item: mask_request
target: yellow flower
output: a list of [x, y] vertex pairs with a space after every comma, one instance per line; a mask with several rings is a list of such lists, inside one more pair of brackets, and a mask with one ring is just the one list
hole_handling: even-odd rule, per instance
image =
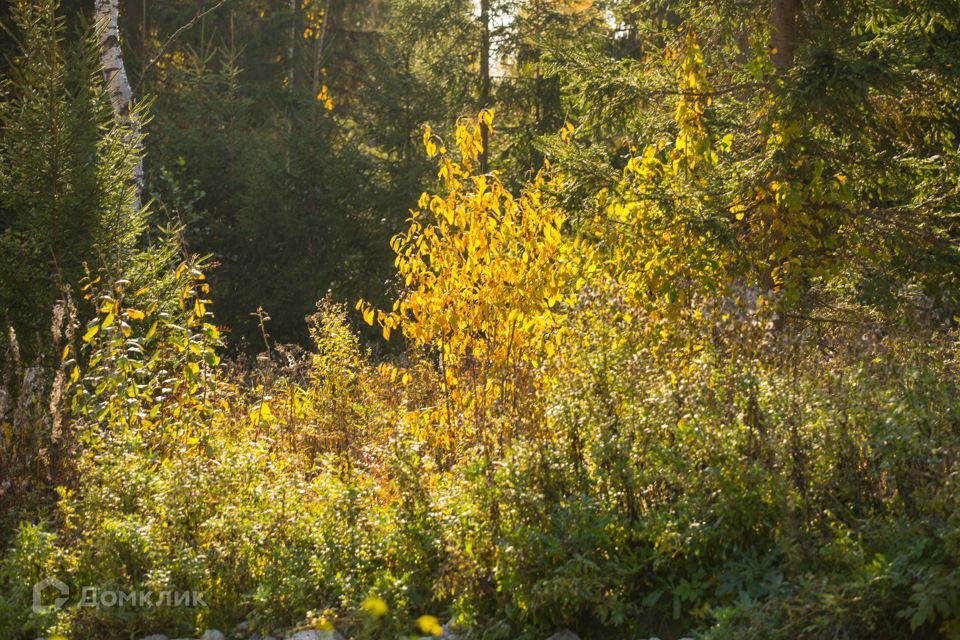
[[421, 631], [434, 636], [438, 636], [442, 635], [443, 631], [438, 619], [436, 617], [428, 615], [423, 615], [416, 620], [416, 624]]
[[382, 599], [375, 596], [368, 596], [362, 603], [362, 609], [374, 617], [379, 618], [387, 614], [388, 610], [388, 604]]

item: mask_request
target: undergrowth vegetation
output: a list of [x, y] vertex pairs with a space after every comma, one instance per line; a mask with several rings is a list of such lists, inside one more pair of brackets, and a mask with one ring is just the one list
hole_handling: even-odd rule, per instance
[[[511, 197], [494, 178], [473, 175], [480, 129], [492, 119], [488, 112], [458, 131], [459, 161], [426, 136], [428, 151], [439, 152], [444, 194], [425, 197], [394, 246], [406, 287], [389, 313], [357, 303], [367, 321], [407, 336], [409, 349], [389, 362], [374, 362], [350, 327], [348, 309], [326, 299], [310, 319], [313, 350], [272, 349], [254, 364], [222, 363], [202, 266], [186, 262], [175, 274], [179, 296], [171, 304], [151, 288], [91, 281], [85, 293], [99, 313], [65, 348], [59, 381], [72, 418], [64, 432], [76, 457], [53, 507], [17, 530], [0, 568], [0, 628], [6, 638], [52, 633], [78, 637], [127, 637], [159, 630], [183, 634], [244, 622], [264, 631], [304, 624], [374, 639], [415, 633], [411, 620], [426, 614], [455, 621], [484, 639], [533, 638], [565, 626], [589, 638], [702, 633], [707, 638], [953, 637], [960, 618], [960, 492], [956, 486], [960, 437], [957, 335], [948, 329], [901, 329], [862, 322], [782, 322], [767, 292], [740, 285], [698, 286], [653, 306], [649, 287], [627, 266], [660, 239], [646, 235], [605, 255], [603, 245], [560, 233], [564, 221], [545, 188], [563, 174], [537, 178], [520, 198]], [[31, 613], [32, 583], [54, 574], [74, 587], [202, 593], [206, 607], [81, 607]]]
[[[441, 619], [472, 640], [537, 640], [566, 627], [588, 640], [695, 637], [710, 640], [960, 639], [960, 305], [958, 273], [957, 19], [952, 3], [813, 4], [787, 18], [822, 41], [798, 45], [796, 63], [770, 45], [785, 28], [767, 14], [792, 3], [677, 3], [673, 12], [644, 3], [633, 19], [636, 57], [612, 60], [601, 49], [550, 53], [564, 70], [563, 99], [577, 119], [535, 142], [542, 165], [527, 174], [497, 170], [493, 108], [441, 131], [423, 127], [421, 141], [438, 174], [389, 245], [396, 273], [384, 302], [333, 298], [353, 277], [348, 273], [307, 319], [311, 348], [273, 344], [265, 310], [244, 318], [244, 338], [256, 324], [265, 349], [258, 357], [228, 349], [214, 314], [213, 266], [178, 245], [175, 226], [157, 242], [145, 237], [150, 207], [133, 206], [142, 143], [138, 109], [114, 124], [98, 83], [93, 51], [68, 54], [54, 1], [17, 3], [18, 29], [31, 34], [0, 109], [0, 267], [6, 331], [0, 409], [0, 638], [124, 639], [242, 628], [244, 635], [335, 628], [352, 639], [383, 640], [442, 632]], [[225, 251], [235, 289], [260, 283], [279, 299], [310, 290], [320, 240], [343, 251], [329, 270], [341, 270], [361, 250], [334, 232], [352, 212], [365, 230], [380, 217], [346, 206], [351, 186], [331, 196], [305, 178], [293, 191], [338, 223], [327, 227], [269, 217], [267, 175], [290, 181], [303, 157], [326, 164], [309, 146], [285, 153], [238, 196], [258, 226], [238, 226], [237, 246], [254, 244], [261, 227], [291, 226], [254, 256]], [[318, 37], [310, 128], [276, 124], [292, 138], [335, 129]], [[114, 229], [96, 242], [82, 237], [60, 258], [48, 229], [70, 236], [69, 219]], [[192, 594], [188, 601], [144, 603], [128, 594]], [[265, 276], [278, 254], [297, 268], [275, 282]], [[52, 579], [70, 594], [56, 607], [48, 599]], [[347, 130], [345, 153], [369, 141]], [[534, 153], [529, 139], [505, 156]], [[40, 137], [51, 146], [28, 153]]]

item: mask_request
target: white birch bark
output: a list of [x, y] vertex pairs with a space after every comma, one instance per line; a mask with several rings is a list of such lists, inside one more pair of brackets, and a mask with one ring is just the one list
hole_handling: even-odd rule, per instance
[[[103, 68], [104, 79], [110, 101], [118, 122], [131, 128], [132, 136], [136, 141], [136, 153], [140, 154], [139, 142], [140, 134], [139, 125], [132, 116], [132, 92], [123, 61], [119, 35], [119, 0], [94, 0], [100, 47], [100, 57]], [[143, 186], [143, 168], [142, 159], [138, 159], [132, 185], [135, 190], [133, 207], [135, 212], [140, 210]]]

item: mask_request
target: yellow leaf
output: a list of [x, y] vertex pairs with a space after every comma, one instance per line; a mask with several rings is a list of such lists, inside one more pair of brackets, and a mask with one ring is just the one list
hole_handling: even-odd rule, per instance
[[127, 315], [130, 319], [137, 320], [143, 319], [145, 316], [144, 312], [136, 309], [127, 309]]
[[432, 137], [431, 130], [429, 126], [425, 126], [423, 136], [423, 143], [426, 151], [429, 157], [433, 157], [436, 152], [436, 144], [432, 141]]
[[321, 631], [331, 631], [335, 628], [331, 621], [326, 618], [321, 618], [313, 624], [315, 628]]
[[312, 625], [321, 631], [333, 631], [333, 623], [325, 618], [321, 618]]
[[367, 324], [372, 326], [374, 319], [374, 309], [371, 307], [367, 307], [363, 312], [363, 319]]
[[90, 342], [93, 337], [98, 333], [100, 328], [98, 324], [96, 324], [86, 330], [82, 338], [84, 342]]
[[720, 141], [720, 148], [726, 151], [731, 150], [733, 141], [733, 133], [728, 133], [722, 137]]

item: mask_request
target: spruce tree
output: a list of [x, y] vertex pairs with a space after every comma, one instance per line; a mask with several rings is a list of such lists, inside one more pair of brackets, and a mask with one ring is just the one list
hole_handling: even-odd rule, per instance
[[116, 122], [103, 86], [95, 40], [90, 29], [77, 38], [69, 38], [58, 0], [20, 0], [12, 9], [12, 24], [20, 47], [0, 88], [0, 310], [0, 321], [16, 330], [26, 354], [40, 346], [36, 335], [48, 324], [49, 309], [67, 286], [76, 292], [79, 284], [88, 274], [110, 280], [126, 279], [142, 281], [157, 274], [151, 271], [164, 261], [148, 258], [139, 244], [147, 223], [146, 209], [131, 207], [137, 196], [131, 179], [140, 160], [139, 139], [129, 123]]

